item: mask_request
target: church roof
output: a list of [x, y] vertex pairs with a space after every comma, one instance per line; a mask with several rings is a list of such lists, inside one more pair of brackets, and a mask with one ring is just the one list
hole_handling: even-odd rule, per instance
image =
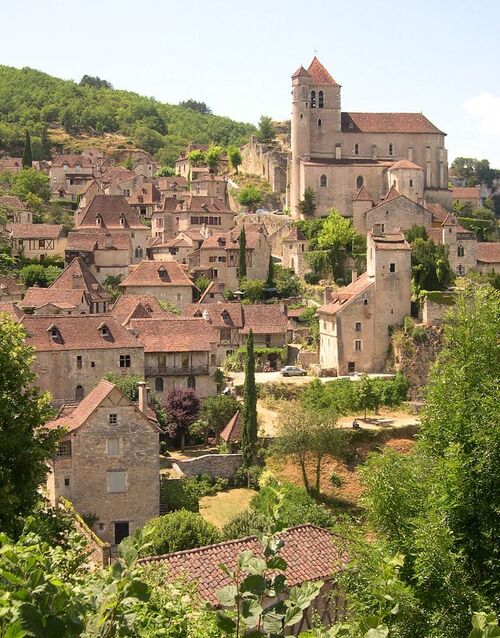
[[400, 194], [394, 185], [393, 184], [383, 200], [386, 201], [400, 196]]
[[310, 74], [305, 70], [303, 66], [301, 66], [293, 73], [292, 78], [299, 77], [310, 77]]
[[315, 55], [312, 61], [308, 69], [307, 68], [307, 73], [311, 76], [315, 84], [333, 86], [338, 86], [338, 84], [328, 72]]
[[434, 125], [421, 113], [367, 113], [341, 112], [341, 126], [342, 132], [353, 133], [434, 133], [445, 134]]
[[367, 190], [364, 185], [359, 189], [359, 190], [355, 198], [353, 198], [357, 201], [373, 201], [372, 197]]
[[406, 159], [403, 159], [393, 164], [390, 168], [390, 170], [407, 169], [411, 169], [415, 170], [415, 169], [423, 171], [422, 167], [421, 167], [414, 163]]
[[287, 241], [304, 241], [307, 239], [299, 228], [296, 227], [292, 229], [290, 233], [287, 237]]

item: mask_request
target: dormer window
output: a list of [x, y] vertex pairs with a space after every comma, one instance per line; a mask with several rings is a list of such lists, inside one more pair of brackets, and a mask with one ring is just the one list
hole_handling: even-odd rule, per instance
[[167, 277], [167, 272], [163, 266], [160, 266], [159, 270], [158, 268], [158, 272], [160, 279], [165, 280]]
[[102, 337], [109, 337], [110, 335], [110, 333], [108, 328], [106, 325], [102, 325], [99, 329]]
[[102, 216], [101, 218], [100, 214], [97, 214], [95, 219], [96, 221], [96, 226], [101, 227], [102, 225]]
[[63, 165], [63, 170], [66, 171], [67, 171], [69, 167], [67, 163], [65, 162]]
[[59, 336], [59, 332], [56, 326], [53, 325], [49, 327], [49, 329], [50, 335], [52, 339], [57, 339]]
[[125, 221], [126, 221], [124, 216], [122, 214], [120, 217], [120, 226], [123, 227], [125, 226]]
[[78, 162], [75, 167], [76, 168], [76, 172], [80, 172], [81, 168], [81, 166]]

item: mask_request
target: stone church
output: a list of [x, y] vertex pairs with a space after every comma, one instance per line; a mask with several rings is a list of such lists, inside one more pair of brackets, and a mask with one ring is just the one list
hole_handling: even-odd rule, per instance
[[306, 188], [311, 187], [315, 194], [316, 216], [324, 216], [332, 206], [346, 216], [354, 216], [356, 207], [353, 203], [361, 189], [375, 202], [382, 201], [391, 187], [415, 202], [433, 202], [451, 206], [448, 184], [447, 152], [445, 146], [445, 134], [420, 113], [375, 113], [341, 112], [341, 87], [315, 56], [307, 70], [301, 66], [292, 76], [291, 154], [288, 201], [294, 218], [301, 218], [298, 206]]

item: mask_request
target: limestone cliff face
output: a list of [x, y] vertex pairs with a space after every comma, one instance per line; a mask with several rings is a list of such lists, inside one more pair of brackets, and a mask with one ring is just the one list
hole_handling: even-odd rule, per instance
[[410, 382], [411, 386], [410, 393], [414, 399], [420, 398], [422, 388], [427, 383], [430, 370], [438, 354], [443, 346], [443, 335], [444, 331], [442, 326], [425, 326], [417, 325], [410, 331], [402, 329], [395, 331], [391, 340], [391, 355], [388, 362], [392, 370], [403, 372]]

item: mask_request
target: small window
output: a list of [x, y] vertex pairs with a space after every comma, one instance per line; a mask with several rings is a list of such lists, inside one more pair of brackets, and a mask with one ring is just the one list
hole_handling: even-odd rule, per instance
[[196, 390], [196, 378], [193, 376], [188, 376], [187, 383], [187, 388], [192, 390]]
[[320, 187], [327, 187], [327, 176], [325, 175], [321, 175], [320, 178]]
[[348, 373], [354, 373], [355, 371], [355, 362], [348, 362]]
[[82, 357], [83, 356], [79, 355], [76, 357], [76, 361], [77, 369], [81, 369], [82, 367]]
[[101, 336], [104, 337], [108, 337], [109, 335], [109, 331], [107, 327], [108, 326], [102, 326], [100, 330], [101, 332]]
[[102, 224], [102, 220], [100, 216], [96, 216], [96, 226], [100, 227]]
[[323, 126], [322, 125], [322, 120], [320, 117], [317, 121], [318, 128], [319, 127]]
[[410, 188], [413, 187], [413, 181], [411, 178], [409, 181], [409, 186]]
[[368, 299], [364, 299], [363, 302], [364, 305], [368, 305]]
[[361, 189], [364, 184], [364, 179], [362, 176], [358, 176], [356, 180], [356, 185], [357, 189]]
[[77, 401], [81, 401], [84, 397], [84, 390], [82, 385], [77, 385], [75, 391], [75, 398]]
[[385, 233], [385, 224], [382, 223], [381, 226], [381, 232], [384, 233]]
[[56, 458], [67, 458], [71, 457], [72, 450], [71, 447], [71, 440], [67, 440], [65, 441], [61, 441], [58, 446], [56, 453]]
[[117, 414], [115, 413], [111, 413], [108, 417], [109, 424], [113, 425], [117, 424]]
[[127, 491], [127, 471], [107, 471], [107, 493], [121, 493]]
[[394, 146], [391, 142], [389, 145], [388, 153], [389, 151], [389, 156], [393, 156], [394, 154]]
[[70, 486], [70, 477], [65, 477], [64, 480], [64, 486], [66, 487]]
[[271, 335], [266, 334], [265, 337], [265, 339], [266, 347], [269, 348], [271, 347]]
[[210, 364], [211, 366], [215, 366], [216, 364], [216, 354], [210, 354]]
[[120, 452], [119, 447], [119, 439], [117, 438], [110, 438], [106, 440], [106, 452], [108, 457], [118, 457]]
[[461, 245], [460, 244], [457, 248], [457, 256], [460, 257], [464, 257], [465, 253], [464, 247]]
[[318, 106], [319, 108], [323, 108], [324, 106], [324, 93], [323, 91], [319, 91], [318, 96]]
[[119, 360], [119, 366], [122, 368], [130, 368], [131, 366], [131, 356], [129, 355], [120, 355]]
[[356, 322], [355, 325], [355, 331], [357, 332], [361, 332], [361, 326], [362, 326], [361, 322]]
[[462, 265], [458, 265], [457, 270], [457, 274], [460, 275], [465, 275], [465, 269]]
[[355, 144], [354, 147], [354, 153], [355, 155], [359, 155], [359, 144]]
[[311, 91], [311, 108], [316, 108], [316, 93], [315, 91]]
[[39, 248], [45, 248], [45, 241], [44, 239], [40, 239], [39, 242]]
[[155, 379], [155, 391], [162, 392], [163, 392], [164, 388], [164, 383], [163, 378], [159, 377], [158, 377], [156, 378]]
[[362, 349], [362, 344], [361, 340], [355, 340], [355, 350], [357, 351], [361, 351]]
[[95, 366], [95, 362], [93, 361], [90, 362], [90, 367], [94, 368]]
[[396, 264], [391, 262], [389, 265], [389, 271], [392, 273], [396, 272]]
[[58, 337], [58, 329], [54, 326], [53, 326], [50, 331], [51, 336], [54, 340], [55, 339]]

